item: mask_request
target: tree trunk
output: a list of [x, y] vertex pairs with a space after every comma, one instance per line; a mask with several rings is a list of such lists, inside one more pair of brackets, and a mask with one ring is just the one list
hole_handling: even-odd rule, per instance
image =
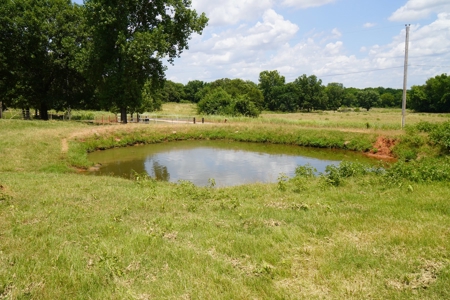
[[2, 101], [0, 101], [0, 120], [2, 117], [3, 108], [2, 105]]
[[43, 102], [41, 103], [40, 112], [40, 116], [42, 120], [48, 120], [49, 118], [48, 114], [48, 110], [47, 106], [45, 102]]
[[126, 107], [121, 107], [120, 109], [121, 117], [121, 121], [123, 124], [127, 124], [127, 111]]

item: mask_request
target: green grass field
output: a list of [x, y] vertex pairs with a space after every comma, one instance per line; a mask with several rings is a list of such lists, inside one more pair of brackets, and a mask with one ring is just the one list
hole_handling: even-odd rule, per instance
[[[342, 119], [343, 125], [334, 127], [341, 115], [331, 112], [321, 114], [265, 115], [255, 120], [231, 119], [225, 124], [136, 124], [95, 126], [79, 122], [0, 120], [0, 299], [450, 299], [450, 185], [445, 181], [386, 177], [374, 173], [343, 177], [338, 185], [330, 183], [330, 178], [301, 176], [271, 184], [253, 184], [225, 188], [197, 187], [187, 182], [174, 183], [158, 182], [139, 174], [133, 179], [79, 175], [76, 167], [89, 167], [85, 152], [93, 149], [185, 139], [226, 139], [333, 147], [349, 146], [356, 151], [365, 151], [382, 134], [401, 140], [406, 133], [390, 125], [396, 122], [398, 111], [375, 111]], [[408, 116], [408, 119], [440, 123], [449, 120], [446, 115]], [[386, 126], [365, 128], [356, 124], [370, 122], [386, 119]], [[190, 115], [193, 107], [179, 106], [177, 114]], [[449, 159], [437, 158], [445, 166]], [[168, 115], [173, 107], [165, 106]]]

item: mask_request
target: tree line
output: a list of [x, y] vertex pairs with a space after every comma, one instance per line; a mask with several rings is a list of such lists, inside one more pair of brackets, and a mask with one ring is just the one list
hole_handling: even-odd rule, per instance
[[[350, 108], [361, 108], [369, 110], [373, 107], [386, 108], [402, 108], [403, 89], [399, 89], [379, 87], [359, 89], [353, 87], [345, 88], [342, 83], [335, 82], [323, 85], [321, 80], [314, 75], [301, 75], [292, 82], [286, 83], [285, 77], [280, 74], [277, 70], [260, 72], [258, 83], [238, 79], [220, 79], [209, 83], [198, 80], [190, 81], [185, 85], [171, 81], [166, 81], [164, 86], [158, 93], [157, 99], [159, 103], [170, 102], [187, 102], [198, 103], [198, 109], [199, 113], [233, 115], [256, 116], [263, 110], [286, 112], [322, 110], [334, 110]], [[426, 84], [421, 86], [413, 86], [407, 93], [407, 107], [418, 112], [450, 112], [450, 76], [443, 74], [427, 80]]]
[[48, 119], [47, 111], [51, 109], [64, 110], [68, 107], [82, 109], [101, 109], [121, 112], [121, 120], [126, 123], [126, 112], [157, 109], [154, 92], [162, 85], [166, 68], [163, 63], [166, 58], [170, 63], [188, 47], [188, 41], [193, 32], [201, 34], [208, 20], [204, 14], [199, 15], [191, 7], [191, 2], [184, 0], [85, 0], [84, 5], [77, 5], [68, 0], [0, 0], [0, 99], [7, 107], [32, 108], [39, 110], [41, 119]]
[[286, 112], [322, 110], [336, 110], [340, 108], [362, 107], [367, 110], [373, 107], [401, 107], [403, 90], [399, 89], [386, 88], [382, 87], [361, 89], [353, 88], [346, 88], [340, 83], [330, 83], [326, 86], [314, 75], [309, 76], [305, 75], [300, 76], [292, 82], [286, 83], [285, 77], [281, 75], [277, 70], [260, 72], [258, 83], [238, 79], [230, 79], [226, 78], [208, 82], [197, 80], [190, 81], [185, 85], [171, 81], [166, 81], [164, 86], [157, 94], [158, 102], [189, 102], [198, 103], [198, 113], [232, 115], [257, 116], [263, 110]]

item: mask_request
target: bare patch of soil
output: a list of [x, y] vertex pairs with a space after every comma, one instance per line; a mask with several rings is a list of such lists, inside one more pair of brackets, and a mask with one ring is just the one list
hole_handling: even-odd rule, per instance
[[371, 157], [383, 159], [395, 159], [395, 158], [392, 152], [392, 148], [394, 147], [397, 142], [397, 140], [391, 138], [387, 138], [382, 136], [379, 136], [372, 149], [367, 155]]

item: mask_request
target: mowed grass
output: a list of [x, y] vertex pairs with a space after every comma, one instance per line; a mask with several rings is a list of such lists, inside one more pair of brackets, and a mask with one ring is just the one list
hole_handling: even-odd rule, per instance
[[[157, 182], [139, 175], [133, 180], [110, 177], [96, 177], [78, 174], [71, 166], [89, 146], [121, 146], [140, 140], [147, 143], [190, 138], [221, 138], [286, 143], [322, 138], [324, 144], [358, 140], [372, 141], [375, 136], [374, 132], [348, 132], [339, 130], [307, 128], [290, 124], [271, 126], [254, 122], [223, 124], [185, 125], [163, 124], [155, 125], [91, 126], [76, 122], [0, 120], [0, 298], [11, 299], [446, 299], [450, 297], [450, 185], [445, 182], [415, 183], [401, 180], [390, 183], [375, 175], [346, 178], [340, 186], [334, 187], [321, 178], [304, 178], [271, 184], [254, 184], [225, 188], [196, 187], [188, 182], [173, 183]], [[70, 146], [68, 151], [63, 151], [65, 141]]]

